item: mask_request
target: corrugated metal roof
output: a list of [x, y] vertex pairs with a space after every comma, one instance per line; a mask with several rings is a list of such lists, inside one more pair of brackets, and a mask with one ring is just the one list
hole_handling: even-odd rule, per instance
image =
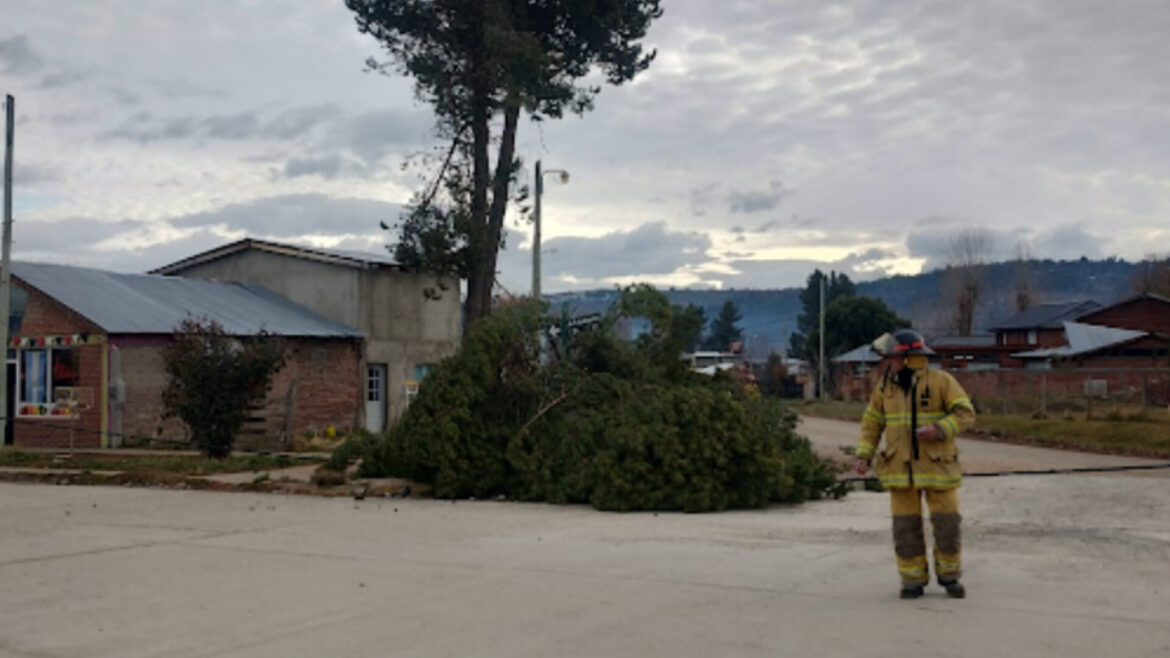
[[1068, 345], [1017, 353], [1012, 356], [1023, 358], [1054, 358], [1067, 357], [1094, 352], [1115, 345], [1121, 344], [1147, 336], [1147, 332], [1138, 331], [1072, 322], [1063, 322]]
[[845, 363], [875, 363], [881, 361], [881, 356], [874, 351], [871, 345], [868, 344], [854, 349], [838, 356], [833, 359], [834, 362]]
[[1040, 304], [1023, 311], [994, 327], [997, 330], [1028, 329], [1038, 329], [1045, 328], [1054, 329], [1061, 328], [1063, 321], [1075, 319], [1100, 308], [1101, 304], [1091, 300]]
[[216, 320], [229, 335], [253, 335], [263, 330], [280, 335], [304, 337], [363, 337], [363, 333], [356, 329], [331, 321], [260, 286], [151, 275], [127, 274], [68, 266], [20, 262], [13, 264], [13, 275], [81, 315], [111, 334], [170, 334], [182, 320], [192, 317]]
[[375, 264], [394, 265], [398, 264], [394, 257], [389, 252], [381, 253], [377, 253], [353, 250], [330, 249], [320, 248], [314, 248], [311, 250], [319, 252], [329, 255]]
[[994, 347], [996, 344], [996, 337], [993, 333], [984, 335], [964, 336], [947, 336], [935, 338], [927, 341], [928, 345], [933, 348], [968, 347]]

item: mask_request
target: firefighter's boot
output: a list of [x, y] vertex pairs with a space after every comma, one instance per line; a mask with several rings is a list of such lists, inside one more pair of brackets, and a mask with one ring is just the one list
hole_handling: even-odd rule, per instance
[[940, 583], [946, 591], [948, 597], [952, 598], [961, 599], [965, 598], [965, 588], [959, 581], [955, 580], [954, 581], [942, 582]]

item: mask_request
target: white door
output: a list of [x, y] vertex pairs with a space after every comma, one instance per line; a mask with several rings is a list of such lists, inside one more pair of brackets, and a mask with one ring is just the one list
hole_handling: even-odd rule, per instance
[[366, 402], [365, 412], [366, 416], [366, 429], [377, 434], [385, 429], [386, 411], [386, 382], [387, 366], [383, 364], [369, 364], [367, 371]]

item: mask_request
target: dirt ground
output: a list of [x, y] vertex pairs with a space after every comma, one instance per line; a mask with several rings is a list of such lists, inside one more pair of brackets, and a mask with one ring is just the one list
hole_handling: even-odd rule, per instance
[[325, 498], [237, 493], [0, 483], [0, 656], [30, 657], [505, 656], [954, 656], [1058, 656], [1163, 657], [1170, 652], [1170, 488], [1148, 478], [1109, 475], [973, 479], [962, 489], [967, 600], [948, 600], [936, 586], [920, 601], [899, 601], [885, 494], [855, 492], [845, 499], [722, 514], [610, 514], [584, 508], [503, 502]]

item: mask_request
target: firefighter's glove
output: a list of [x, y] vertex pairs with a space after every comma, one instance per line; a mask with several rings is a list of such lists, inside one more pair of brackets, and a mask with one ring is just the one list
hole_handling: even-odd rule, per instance
[[945, 438], [945, 434], [937, 424], [933, 424], [918, 428], [917, 435], [920, 440], [925, 440], [930, 441], [941, 440]]

